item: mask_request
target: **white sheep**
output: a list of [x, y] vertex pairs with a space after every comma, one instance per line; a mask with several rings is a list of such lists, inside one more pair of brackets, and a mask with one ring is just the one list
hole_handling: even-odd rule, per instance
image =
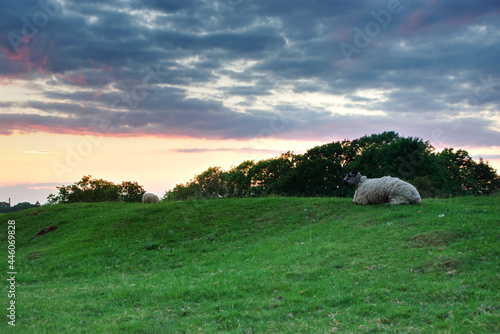
[[142, 202], [143, 204], [154, 203], [159, 203], [160, 201], [159, 197], [157, 195], [150, 193], [145, 193], [142, 198]]
[[356, 171], [351, 171], [343, 180], [344, 184], [352, 184], [358, 187], [354, 195], [354, 202], [361, 205], [387, 203], [396, 205], [403, 204], [418, 204], [421, 202], [421, 198], [416, 188], [412, 185], [395, 177], [385, 176], [381, 178], [368, 179], [366, 176], [362, 176], [360, 172]]

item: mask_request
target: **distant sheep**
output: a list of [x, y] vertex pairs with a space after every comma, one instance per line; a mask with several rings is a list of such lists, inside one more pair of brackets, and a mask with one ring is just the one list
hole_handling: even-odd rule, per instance
[[159, 197], [157, 195], [150, 193], [145, 193], [142, 198], [142, 203], [146, 204], [151, 203], [159, 203], [160, 201]]
[[381, 178], [368, 179], [366, 176], [362, 176], [359, 171], [352, 171], [343, 180], [344, 184], [350, 184], [355, 185], [358, 187], [354, 195], [354, 202], [361, 205], [387, 203], [395, 205], [404, 204], [418, 204], [421, 202], [421, 198], [416, 188], [412, 185], [395, 177], [385, 176]]

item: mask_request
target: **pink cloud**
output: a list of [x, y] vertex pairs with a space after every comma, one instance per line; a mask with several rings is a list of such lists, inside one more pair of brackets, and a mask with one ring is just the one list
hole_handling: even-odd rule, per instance
[[20, 48], [19, 49], [17, 53], [13, 52], [11, 52], [8, 48], [2, 47], [0, 47], [3, 54], [4, 54], [12, 61], [24, 61], [29, 60], [30, 56], [30, 51], [28, 47], [24, 46]]
[[406, 32], [414, 32], [421, 29], [424, 26], [423, 21], [423, 17], [425, 14], [423, 8], [420, 8], [420, 9], [413, 13], [409, 15], [409, 17], [404, 21], [403, 22], [400, 27], [400, 30]]
[[0, 85], [7, 86], [12, 84], [12, 79], [15, 78], [11, 75], [7, 75], [3, 76], [0, 76]]
[[103, 70], [106, 72], [114, 72], [114, 70], [112, 66], [108, 64], [106, 64], [103, 66]]
[[54, 190], [55, 187], [53, 186], [28, 186], [30, 187], [26, 187], [30, 190]]
[[45, 55], [42, 59], [40, 63], [39, 70], [40, 74], [46, 74], [50, 64], [48, 59], [48, 55]]
[[24, 45], [19, 48], [17, 53], [10, 50], [4, 47], [0, 47], [0, 52], [7, 56], [9, 62], [13, 72], [18, 73], [20, 78], [22, 73], [31, 72], [37, 69], [40, 74], [46, 74], [50, 69], [50, 64], [49, 55], [44, 53], [44, 46], [39, 43], [36, 44], [37, 40], [33, 39], [34, 42], [29, 45]]
[[[438, 24], [442, 25], [448, 28], [452, 28], [458, 25], [466, 25], [470, 24], [479, 18], [484, 16], [486, 12], [480, 11], [469, 11], [459, 10], [450, 12], [445, 10], [448, 8], [442, 6], [443, 4], [435, 0], [423, 0], [424, 3], [422, 7], [408, 15], [408, 17], [403, 21], [399, 27], [400, 32], [414, 33], [418, 31], [425, 30], [434, 27]], [[488, 14], [494, 15], [498, 15], [499, 10], [496, 10]]]
[[80, 73], [76, 73], [72, 75], [69, 75], [62, 73], [58, 75], [70, 83], [77, 85], [87, 85], [86, 79], [84, 75]]

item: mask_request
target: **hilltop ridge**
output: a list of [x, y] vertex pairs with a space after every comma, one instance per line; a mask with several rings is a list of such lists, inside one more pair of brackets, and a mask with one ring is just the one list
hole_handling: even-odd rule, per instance
[[[349, 199], [327, 198], [256, 198], [171, 202], [149, 205], [122, 203], [75, 204], [47, 206], [4, 215], [3, 225], [15, 219], [18, 275], [17, 300], [17, 326], [30, 333], [69, 332], [179, 333], [262, 332], [306, 333], [391, 331], [496, 332], [500, 329], [498, 304], [500, 249], [498, 196], [426, 200], [419, 206], [357, 206]], [[51, 226], [58, 228], [36, 236]]]

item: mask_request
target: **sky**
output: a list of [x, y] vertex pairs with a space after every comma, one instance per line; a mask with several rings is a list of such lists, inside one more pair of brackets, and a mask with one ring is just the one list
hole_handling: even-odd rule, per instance
[[466, 149], [474, 159], [482, 157], [498, 170], [500, 165], [500, 2], [496, 0], [380, 0], [367, 1], [301, 0], [103, 0], [4, 0], [0, 4], [0, 201], [45, 203], [48, 194], [57, 192], [56, 186], [69, 185], [87, 175], [115, 182], [136, 181], [147, 190], [160, 196], [177, 184], [186, 182], [209, 167], [218, 166], [227, 169], [244, 161], [268, 159], [288, 151], [300, 154], [317, 145], [388, 131], [429, 141], [438, 150], [448, 147]]

